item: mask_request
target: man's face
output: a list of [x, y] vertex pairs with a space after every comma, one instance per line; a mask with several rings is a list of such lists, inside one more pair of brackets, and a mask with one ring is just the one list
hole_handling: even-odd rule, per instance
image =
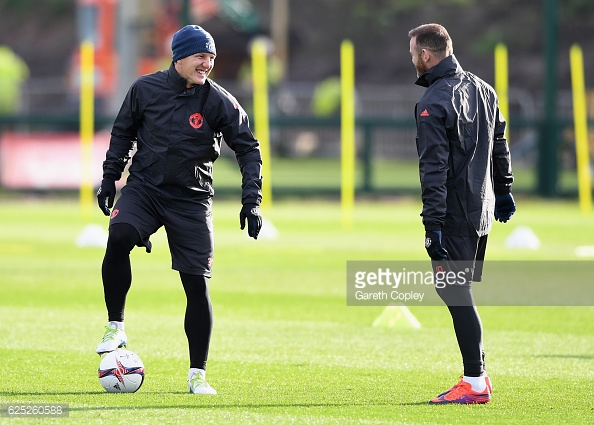
[[423, 50], [419, 51], [416, 44], [416, 37], [412, 37], [410, 40], [410, 53], [412, 58], [412, 62], [417, 72], [417, 77], [419, 77], [423, 74], [428, 71], [427, 63], [423, 59]]
[[194, 85], [203, 85], [214, 66], [215, 55], [210, 53], [202, 52], [181, 59], [177, 61], [175, 67], [181, 77], [187, 79], [187, 87], [190, 87]]

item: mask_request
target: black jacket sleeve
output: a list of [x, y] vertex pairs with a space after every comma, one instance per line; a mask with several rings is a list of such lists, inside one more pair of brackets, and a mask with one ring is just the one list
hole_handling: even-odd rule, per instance
[[261, 174], [262, 162], [261, 153], [258, 140], [254, 136], [249, 126], [249, 120], [247, 114], [235, 98], [221, 87], [211, 83], [211, 87], [206, 104], [206, 116], [215, 122], [210, 126], [220, 133], [229, 147], [234, 151], [242, 176], [242, 204], [260, 204], [262, 196], [262, 178]]
[[119, 180], [126, 165], [130, 158], [130, 153], [137, 136], [137, 131], [140, 125], [138, 101], [136, 97], [136, 85], [134, 84], [128, 92], [112, 127], [111, 137], [108, 151], [106, 153], [106, 158], [103, 164], [103, 177]]
[[496, 195], [510, 194], [513, 181], [514, 180], [512, 171], [509, 148], [505, 136], [506, 122], [498, 109], [496, 115], [497, 117], [495, 125], [493, 152], [493, 175], [494, 191]]
[[447, 207], [447, 189], [446, 185], [449, 167], [450, 146], [446, 132], [445, 120], [446, 112], [440, 105], [433, 103], [420, 104], [416, 106], [417, 134], [417, 149], [419, 157], [419, 171], [422, 194], [423, 209], [421, 214], [423, 223], [426, 230], [440, 230], [444, 224]]

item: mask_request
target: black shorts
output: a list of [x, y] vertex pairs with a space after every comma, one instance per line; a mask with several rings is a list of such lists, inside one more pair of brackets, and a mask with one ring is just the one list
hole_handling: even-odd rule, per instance
[[482, 279], [483, 266], [485, 255], [488, 235], [480, 236], [454, 236], [444, 234], [442, 237], [442, 245], [448, 252], [448, 263], [452, 263], [450, 268], [454, 268], [462, 266], [468, 269], [469, 281], [480, 282]]
[[483, 266], [487, 244], [487, 236], [457, 236], [443, 235], [441, 241], [442, 246], [448, 251], [448, 259], [444, 261], [432, 261], [431, 264], [435, 273], [435, 289], [443, 301], [449, 306], [475, 306], [472, 291], [472, 282], [481, 282], [483, 275]]
[[140, 185], [132, 185], [128, 184], [122, 188], [121, 195], [114, 206], [110, 220], [110, 225], [118, 223], [126, 223], [135, 227], [139, 234], [141, 241], [138, 245], [147, 247], [147, 251], [150, 252], [150, 244], [149, 237], [157, 231], [160, 227], [164, 226], [167, 236], [172, 262], [172, 269], [189, 274], [211, 277], [214, 251], [214, 242], [211, 198], [207, 198], [202, 202], [172, 203], [164, 201], [158, 193], [154, 193]]
[[437, 293], [448, 306], [475, 306], [472, 290], [472, 282], [480, 282], [482, 278], [483, 267], [488, 235], [471, 237], [463, 236], [442, 235], [442, 245], [448, 252], [448, 259], [444, 261], [432, 261], [432, 266], [435, 273], [435, 285]]

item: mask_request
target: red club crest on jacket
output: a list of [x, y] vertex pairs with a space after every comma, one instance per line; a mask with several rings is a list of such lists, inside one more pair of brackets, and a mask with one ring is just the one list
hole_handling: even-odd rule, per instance
[[198, 112], [192, 114], [189, 118], [189, 122], [192, 127], [196, 129], [199, 129], [203, 124], [203, 120], [204, 122], [203, 116]]

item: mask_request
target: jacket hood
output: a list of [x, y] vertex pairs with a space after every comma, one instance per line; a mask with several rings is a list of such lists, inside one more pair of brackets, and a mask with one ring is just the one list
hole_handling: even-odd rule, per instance
[[415, 84], [424, 87], [428, 87], [432, 84], [437, 80], [446, 76], [455, 74], [464, 71], [453, 54], [442, 60], [436, 65], [431, 68], [423, 74], [416, 80]]

